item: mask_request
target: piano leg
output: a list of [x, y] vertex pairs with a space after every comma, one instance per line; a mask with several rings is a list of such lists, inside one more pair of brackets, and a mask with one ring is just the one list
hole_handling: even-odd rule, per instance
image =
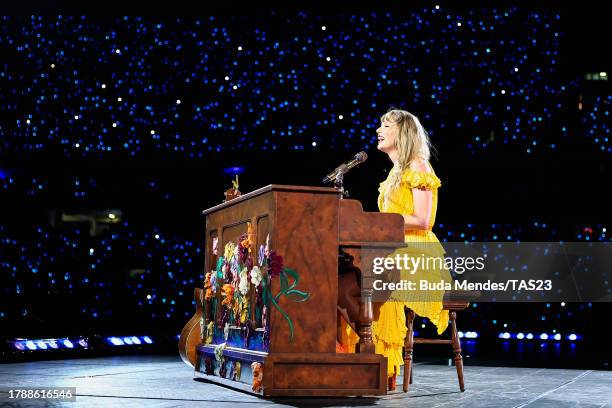
[[361, 292], [361, 299], [359, 313], [358, 333], [360, 338], [357, 348], [357, 353], [364, 353], [375, 354], [375, 347], [372, 340], [372, 328], [373, 314], [372, 297], [373, 289], [363, 289]]

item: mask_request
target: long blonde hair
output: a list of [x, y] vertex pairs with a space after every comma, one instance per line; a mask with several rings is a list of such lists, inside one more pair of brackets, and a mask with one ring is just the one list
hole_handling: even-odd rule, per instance
[[429, 161], [431, 154], [435, 150], [431, 144], [428, 133], [425, 130], [417, 117], [408, 111], [397, 109], [391, 109], [381, 117], [381, 121], [388, 121], [398, 125], [398, 133], [394, 144], [398, 154], [398, 162], [394, 166], [388, 183], [389, 191], [398, 186], [403, 172], [408, 168], [412, 160], [419, 158]]

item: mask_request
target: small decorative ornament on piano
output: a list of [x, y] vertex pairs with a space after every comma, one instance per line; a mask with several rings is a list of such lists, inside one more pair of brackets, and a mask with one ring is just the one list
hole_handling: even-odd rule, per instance
[[252, 389], [255, 392], [260, 392], [262, 391], [263, 379], [263, 370], [264, 368], [262, 363], [258, 362], [254, 362], [251, 364], [252, 376], [253, 380]]
[[233, 187], [224, 192], [225, 197], [224, 202], [226, 202], [234, 199], [239, 197], [241, 194], [238, 188], [239, 188], [238, 175], [236, 175], [236, 179], [232, 181]]

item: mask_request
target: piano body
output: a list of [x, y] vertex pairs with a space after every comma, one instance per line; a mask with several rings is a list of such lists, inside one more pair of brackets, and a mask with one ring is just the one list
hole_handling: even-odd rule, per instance
[[[370, 257], [378, 253], [384, 256], [403, 244], [403, 218], [398, 214], [372, 213], [364, 212], [358, 200], [341, 199], [339, 192], [332, 188], [277, 185], [269, 185], [206, 210], [205, 271], [215, 275], [214, 284], [208, 286], [208, 298], [202, 288], [195, 288], [196, 313], [183, 329], [179, 343], [180, 354], [184, 361], [194, 367], [196, 377], [263, 396], [342, 396], [386, 394], [387, 361], [384, 356], [375, 354], [371, 334], [372, 310], [371, 291], [361, 289], [361, 268], [372, 263]], [[271, 252], [283, 257], [283, 267], [291, 269], [292, 273], [271, 276], [265, 289], [256, 280], [242, 283], [240, 295], [236, 277], [219, 260], [235, 242], [239, 245], [246, 236], [251, 260], [247, 261], [265, 272], [267, 266], [258, 264]], [[345, 316], [359, 334], [360, 340], [355, 353], [336, 353], [336, 342], [341, 316]], [[238, 300], [231, 298], [231, 275]]]

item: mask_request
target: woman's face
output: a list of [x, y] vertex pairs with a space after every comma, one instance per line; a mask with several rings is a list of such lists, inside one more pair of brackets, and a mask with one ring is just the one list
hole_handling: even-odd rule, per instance
[[398, 132], [398, 127], [396, 123], [391, 122], [387, 120], [381, 121], [381, 125], [376, 131], [378, 136], [378, 140], [377, 149], [383, 152], [388, 154], [395, 149], [395, 142]]

